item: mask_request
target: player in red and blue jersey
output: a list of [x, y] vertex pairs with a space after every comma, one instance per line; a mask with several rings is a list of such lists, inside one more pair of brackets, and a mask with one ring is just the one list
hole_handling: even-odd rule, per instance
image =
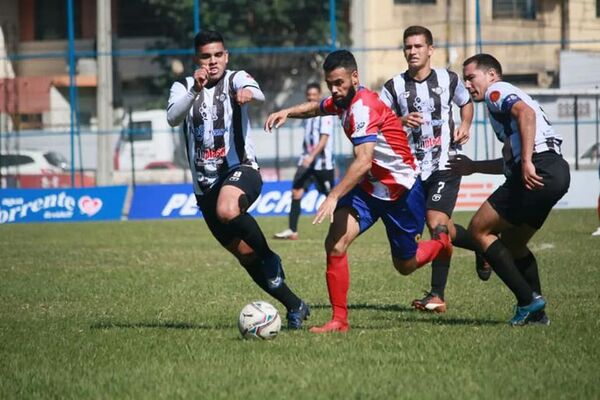
[[329, 54], [324, 63], [325, 80], [332, 95], [320, 102], [307, 102], [271, 114], [266, 121], [265, 130], [280, 126], [289, 118], [308, 118], [320, 115], [338, 115], [346, 135], [353, 145], [355, 158], [337, 186], [333, 188], [318, 210], [313, 225], [329, 219], [331, 223], [325, 243], [327, 258], [326, 280], [333, 313], [332, 319], [322, 326], [312, 328], [310, 332], [319, 333], [337, 331], [344, 332], [349, 329], [347, 299], [349, 284], [349, 274], [347, 250], [352, 242], [381, 218], [385, 226], [391, 249], [393, 265], [403, 275], [407, 275], [439, 256], [451, 257], [452, 247], [446, 226], [441, 225], [436, 228], [432, 240], [417, 242], [424, 228], [425, 210], [425, 199], [418, 168], [407, 141], [407, 136], [398, 118], [379, 98], [378, 94], [360, 86], [356, 62], [351, 52], [339, 49]]

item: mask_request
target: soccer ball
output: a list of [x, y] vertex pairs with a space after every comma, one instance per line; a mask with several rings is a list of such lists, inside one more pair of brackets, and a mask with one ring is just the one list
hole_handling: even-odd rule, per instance
[[239, 316], [238, 327], [243, 338], [248, 339], [260, 339], [267, 340], [275, 338], [281, 329], [281, 319], [277, 310], [273, 305], [263, 301], [256, 301], [246, 305], [241, 311]]

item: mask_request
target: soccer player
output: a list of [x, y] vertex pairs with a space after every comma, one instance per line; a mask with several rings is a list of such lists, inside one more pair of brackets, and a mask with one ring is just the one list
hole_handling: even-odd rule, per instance
[[[298, 222], [301, 211], [301, 200], [305, 192], [313, 182], [320, 193], [327, 195], [333, 186], [334, 178], [333, 141], [331, 137], [333, 133], [334, 117], [330, 116], [320, 116], [306, 119], [303, 122], [304, 131], [303, 152], [298, 162], [298, 168], [295, 174], [292, 186], [292, 200], [289, 218], [289, 228], [273, 236], [278, 239], [298, 240]], [[317, 101], [321, 100], [321, 86], [317, 83], [309, 83], [306, 88], [306, 101]]]
[[[412, 152], [420, 166], [421, 176], [426, 197], [426, 222], [430, 232], [438, 225], [448, 226], [453, 245], [475, 251], [477, 245], [464, 227], [454, 224], [450, 218], [455, 206], [460, 185], [461, 177], [448, 170], [446, 163], [451, 156], [460, 152], [461, 147], [469, 138], [469, 132], [473, 116], [473, 105], [469, 93], [456, 73], [445, 69], [431, 67], [431, 58], [434, 52], [432, 32], [423, 26], [410, 26], [403, 33], [404, 55], [408, 64], [408, 70], [395, 76], [384, 84], [380, 97], [402, 120], [403, 126], [406, 128]], [[446, 312], [446, 305], [444, 293], [448, 277], [450, 264], [450, 259], [436, 259], [432, 263], [431, 289], [423, 298], [414, 300], [411, 305], [421, 311]], [[461, 124], [455, 128], [452, 110], [453, 103], [460, 108]], [[477, 269], [479, 276], [485, 280], [489, 279], [491, 269]]]
[[475, 172], [494, 174], [505, 173], [506, 181], [482, 205], [472, 218], [469, 229], [481, 247], [485, 258], [499, 277], [513, 293], [517, 300], [514, 317], [509, 321], [512, 326], [519, 326], [534, 323], [548, 325], [550, 321], [545, 313], [546, 302], [542, 294], [537, 262], [527, 245], [532, 236], [540, 229], [552, 208], [567, 191], [570, 183], [569, 166], [562, 157], [560, 147], [563, 139], [554, 130], [540, 106], [528, 95], [518, 88], [502, 80], [502, 68], [497, 59], [488, 54], [477, 54], [464, 61], [463, 70], [465, 85], [475, 102], [484, 101], [488, 109], [490, 121], [498, 139], [504, 143], [502, 159], [482, 161], [473, 161], [462, 155], [448, 161], [452, 170], [463, 175], [468, 175]]
[[260, 194], [262, 182], [249, 133], [248, 105], [252, 100], [263, 101], [265, 97], [256, 82], [247, 72], [227, 70], [228, 55], [222, 36], [216, 31], [204, 30], [197, 34], [194, 41], [196, 69], [193, 75], [174, 83], [171, 87], [167, 110], [167, 120], [172, 127], [184, 123], [184, 137], [198, 205], [211, 232], [221, 245], [234, 255], [252, 278], [262, 289], [281, 302], [287, 309], [288, 329], [299, 329], [309, 314], [309, 307], [292, 292], [285, 282], [285, 276], [280, 257], [271, 250], [257, 222], [247, 211]]
[[327, 268], [326, 277], [330, 301], [333, 309], [332, 319], [324, 325], [311, 328], [311, 332], [320, 333], [337, 331], [344, 332], [349, 329], [347, 299], [349, 284], [349, 272], [347, 251], [352, 242], [381, 218], [385, 226], [391, 250], [393, 265], [400, 274], [407, 275], [439, 256], [450, 257], [452, 249], [447, 227], [440, 225], [434, 231], [432, 240], [416, 242], [424, 227], [425, 207], [424, 193], [418, 174], [418, 169], [399, 119], [379, 98], [377, 94], [360, 86], [357, 66], [354, 56], [348, 50], [339, 50], [328, 54], [323, 65], [325, 80], [332, 95], [319, 102], [307, 102], [271, 114], [264, 125], [266, 130], [281, 126], [288, 118], [308, 118], [320, 115], [339, 115], [346, 136], [354, 146], [354, 159], [343, 178], [331, 191], [317, 211], [313, 225], [328, 219], [331, 223], [325, 243]]

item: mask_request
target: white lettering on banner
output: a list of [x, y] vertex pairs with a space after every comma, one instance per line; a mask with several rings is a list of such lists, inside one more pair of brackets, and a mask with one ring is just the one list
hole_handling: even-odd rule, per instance
[[274, 210], [275, 213], [281, 213], [285, 211], [285, 213], [289, 213], [291, 208], [292, 194], [293, 193], [289, 190], [284, 192]]
[[184, 216], [193, 216], [198, 214], [199, 212], [199, 207], [198, 209], [196, 198], [194, 194], [190, 194], [187, 199], [186, 203], [185, 204], [180, 211], [179, 215]]
[[[44, 211], [43, 216], [44, 219], [67, 219], [72, 217], [77, 203], [74, 197], [68, 195], [64, 191], [57, 194], [51, 194], [26, 201], [23, 197], [3, 198], [1, 202], [1, 206], [6, 208], [0, 208], [0, 224], [16, 221], [18, 219], [24, 219], [29, 215]], [[102, 207], [102, 200], [99, 198], [92, 198], [87, 195], [83, 195], [79, 200], [79, 207], [82, 214], [92, 216], [99, 212]], [[60, 208], [63, 210], [57, 210], [47, 211], [54, 208]]]
[[266, 193], [259, 198], [257, 202], [256, 211], [260, 214], [268, 214], [276, 207], [276, 203], [273, 202], [282, 198], [280, 191], [271, 191]]
[[171, 197], [160, 214], [164, 217], [170, 216], [173, 211], [181, 208], [185, 204], [188, 199], [188, 195], [183, 193], [174, 193]]

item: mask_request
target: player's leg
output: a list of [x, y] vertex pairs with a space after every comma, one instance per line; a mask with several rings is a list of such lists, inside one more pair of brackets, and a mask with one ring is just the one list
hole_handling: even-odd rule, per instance
[[301, 212], [301, 200], [308, 185], [310, 185], [310, 169], [301, 166], [297, 170], [294, 176], [292, 186], [292, 197], [289, 216], [288, 217], [288, 228], [285, 230], [274, 235], [274, 239], [294, 240], [298, 240], [298, 223]]
[[262, 184], [259, 172], [249, 167], [242, 167], [229, 174], [219, 192], [216, 205], [216, 216], [232, 239], [224, 245], [242, 261], [238, 255], [238, 248], [232, 245], [233, 239], [239, 239], [250, 247], [256, 255], [256, 260], [250, 264], [243, 264], [255, 281], [262, 280], [261, 287], [285, 306], [288, 311], [288, 327], [298, 329], [309, 314], [308, 306], [297, 296], [291, 290], [285, 282], [285, 276], [280, 257], [271, 250], [261, 229], [256, 221], [247, 211], [251, 204], [258, 198]]
[[409, 275], [417, 269], [429, 263], [438, 257], [450, 258], [453, 251], [448, 229], [445, 225], [439, 225], [433, 229], [431, 240], [416, 242], [423, 230], [425, 217], [425, 201], [424, 192], [420, 180], [417, 180], [411, 189], [400, 199], [392, 203], [393, 207], [382, 218], [385, 224], [392, 251], [392, 257], [394, 266], [401, 275]]
[[327, 266], [326, 277], [328, 292], [332, 309], [332, 319], [322, 326], [310, 328], [312, 333], [343, 332], [349, 330], [347, 299], [349, 287], [349, 268], [347, 254], [347, 249], [357, 236], [368, 229], [376, 221], [368, 205], [369, 195], [356, 188], [342, 198], [334, 215], [334, 221], [330, 226], [325, 245]]
[[[441, 313], [446, 312], [445, 292], [450, 266], [450, 258], [438, 257], [432, 261], [431, 280], [431, 290], [427, 292], [423, 298], [413, 300], [410, 306], [422, 311], [431, 311]], [[455, 231], [453, 222], [446, 213], [436, 210], [428, 209], [426, 213], [426, 223], [430, 233], [432, 235], [435, 228], [440, 225], [447, 226], [451, 237]]]

